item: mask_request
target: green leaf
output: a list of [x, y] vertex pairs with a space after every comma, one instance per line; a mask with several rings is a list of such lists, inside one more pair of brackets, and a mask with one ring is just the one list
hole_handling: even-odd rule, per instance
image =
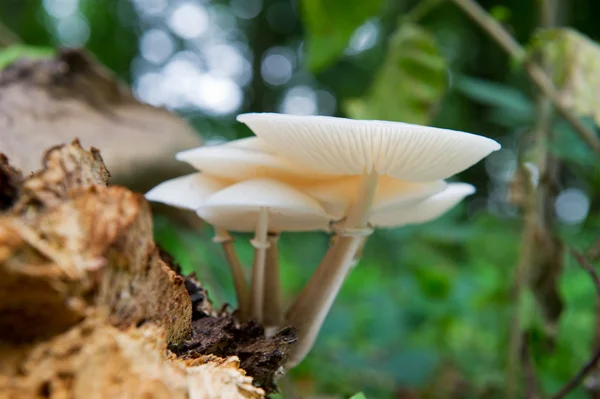
[[378, 14], [382, 8], [383, 0], [302, 0], [300, 4], [301, 10], [301, 16], [307, 30], [307, 43], [306, 47], [308, 67], [315, 72], [325, 68], [338, 58], [343, 52], [356, 28], [363, 24], [366, 20]]
[[0, 70], [21, 59], [27, 58], [31, 59], [48, 58], [52, 57], [55, 53], [54, 49], [46, 47], [40, 47], [24, 45], [14, 45], [1, 50], [0, 51]]
[[455, 80], [454, 88], [469, 98], [481, 104], [495, 108], [499, 108], [508, 112], [521, 119], [531, 120], [535, 113], [535, 106], [533, 102], [519, 90], [505, 85], [477, 78], [465, 76], [461, 76]]
[[350, 100], [345, 103], [345, 109], [349, 116], [356, 119], [369, 119], [392, 120], [421, 124], [427, 124], [431, 120], [432, 114], [447, 88], [447, 65], [433, 36], [421, 27], [406, 22], [393, 35], [390, 40], [387, 58], [378, 73], [367, 95], [363, 98]]
[[366, 399], [366, 396], [361, 392], [360, 392], [356, 394], [351, 397], [350, 399]]
[[[549, 151], [563, 160], [570, 163], [583, 166], [588, 173], [598, 168], [598, 161], [597, 156], [589, 146], [575, 133], [570, 125], [564, 121], [557, 122], [553, 131], [553, 140], [547, 144]], [[594, 122], [590, 119], [586, 118], [581, 121], [588, 128], [593, 129]]]
[[559, 95], [568, 107], [579, 115], [593, 117], [596, 123], [600, 125], [600, 108], [597, 104], [600, 100], [600, 46], [588, 37], [572, 29], [564, 28], [557, 28], [544, 30], [537, 34], [529, 47], [530, 56], [539, 56], [548, 65], [552, 68], [551, 75], [554, 83], [559, 91]]

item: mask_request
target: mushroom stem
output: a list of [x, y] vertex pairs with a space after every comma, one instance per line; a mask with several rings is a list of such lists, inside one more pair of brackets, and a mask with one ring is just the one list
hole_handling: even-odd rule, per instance
[[[363, 250], [365, 245], [368, 238], [368, 236], [363, 236], [362, 238], [361, 236], [361, 241], [356, 253], [353, 259], [351, 267], [349, 268], [349, 272], [357, 265], [361, 258], [363, 254]], [[340, 236], [333, 236], [330, 242], [330, 246], [334, 245], [337, 240]]]
[[362, 257], [363, 253], [364, 247], [368, 238], [368, 236], [364, 236], [360, 237], [360, 242], [357, 249], [356, 253], [355, 253], [353, 258], [352, 263], [349, 269], [349, 272], [357, 265]]
[[268, 212], [266, 207], [261, 207], [256, 226], [254, 239], [250, 241], [252, 245], [255, 249], [252, 270], [250, 297], [250, 316], [258, 322], [263, 324], [263, 311], [264, 293], [265, 273], [266, 255], [269, 245], [269, 241], [267, 240], [268, 228]]
[[213, 241], [221, 244], [227, 262], [230, 268], [232, 274], [236, 295], [239, 313], [239, 319], [242, 321], [246, 321], [249, 315], [249, 304], [248, 289], [245, 275], [240, 261], [235, 250], [233, 237], [229, 234], [227, 230], [220, 228], [215, 228], [216, 233]]
[[266, 261], [264, 281], [263, 300], [263, 320], [267, 336], [273, 335], [283, 322], [282, 298], [280, 276], [279, 251], [278, 247], [279, 233], [269, 233], [268, 236], [269, 247], [266, 254]]
[[289, 369], [301, 362], [312, 348], [321, 327], [341, 287], [343, 282], [354, 262], [355, 257], [364, 237], [370, 234], [370, 229], [367, 228], [368, 213], [374, 198], [378, 180], [378, 175], [376, 171], [362, 173], [355, 200], [348, 211], [348, 216], [344, 222], [343, 228], [338, 232], [338, 237], [328, 250], [312, 277], [286, 314], [286, 321], [296, 328], [297, 342], [289, 356], [286, 366]]

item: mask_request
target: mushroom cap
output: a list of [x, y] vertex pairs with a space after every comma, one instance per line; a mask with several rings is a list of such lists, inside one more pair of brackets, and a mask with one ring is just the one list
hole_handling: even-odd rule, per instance
[[[446, 188], [447, 183], [442, 180], [438, 180], [426, 182], [413, 182], [397, 179], [387, 176], [383, 176], [379, 179], [372, 207], [381, 209], [390, 207], [407, 206], [418, 203], [424, 199], [442, 191]], [[319, 182], [300, 189], [304, 192], [317, 199], [328, 213], [338, 219], [345, 216], [352, 200], [356, 196], [359, 185], [360, 176], [344, 176], [337, 179]]]
[[267, 113], [240, 114], [237, 119], [249, 126], [252, 131], [284, 158], [301, 165], [306, 165], [323, 173], [336, 174], [360, 174], [374, 170], [380, 174], [411, 181], [441, 180], [460, 172], [501, 147], [497, 142], [485, 137], [463, 132], [398, 122], [357, 120], [322, 116], [302, 116]]
[[430, 197], [419, 203], [403, 207], [385, 207], [381, 208], [373, 207], [370, 213], [369, 221], [373, 226], [380, 227], [398, 227], [402, 225], [424, 223], [433, 220], [441, 216], [455, 206], [467, 196], [475, 193], [475, 187], [466, 183], [449, 183], [446, 189]]
[[270, 231], [303, 231], [328, 230], [330, 217], [316, 200], [304, 193], [285, 183], [268, 178], [259, 178], [244, 181], [234, 184], [209, 196], [196, 211], [199, 216], [212, 225], [232, 231], [243, 232], [250, 232], [255, 230], [259, 212], [261, 208], [267, 208], [269, 216], [268, 226]]
[[148, 201], [161, 203], [179, 208], [194, 210], [201, 206], [208, 197], [227, 186], [227, 181], [201, 173], [194, 173], [166, 181], [156, 186], [146, 193], [145, 197]]
[[297, 180], [322, 179], [331, 177], [327, 175], [291, 162], [275, 153], [264, 141], [256, 137], [251, 137], [212, 146], [206, 146], [180, 152], [176, 154], [176, 159], [188, 163], [197, 169], [215, 176], [238, 180], [266, 177], [284, 180]]
[[223, 144], [224, 146], [237, 148], [242, 149], [252, 150], [275, 154], [275, 151], [263, 140], [255, 136], [250, 136], [252, 137], [248, 137], [235, 140], [229, 141]]

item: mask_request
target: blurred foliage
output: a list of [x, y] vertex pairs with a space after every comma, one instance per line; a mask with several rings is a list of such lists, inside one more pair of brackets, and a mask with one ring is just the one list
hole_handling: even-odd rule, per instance
[[[350, 397], [358, 391], [371, 398], [500, 398], [504, 387], [514, 267], [517, 263], [522, 223], [521, 213], [506, 197], [519, 157], [533, 145], [529, 134], [536, 121], [535, 91], [518, 65], [513, 65], [503, 51], [450, 2], [440, 2], [409, 22], [405, 18], [420, 0], [350, 0], [102, 0], [60, 0], [77, 4], [80, 40], [96, 57], [132, 84], [138, 96], [141, 76], [162, 77], [178, 52], [205, 66], [216, 60], [203, 57], [202, 38], [185, 39], [169, 31], [172, 10], [189, 1], [208, 9], [209, 34], [238, 45], [252, 69], [248, 82], [238, 84], [244, 99], [234, 112], [220, 114], [197, 108], [166, 104], [186, 117], [207, 140], [241, 138], [251, 133], [234, 120], [235, 112], [299, 110], [347, 116], [410, 121], [475, 132], [500, 140], [504, 148], [457, 177], [476, 185], [479, 192], [438, 220], [419, 226], [377, 231], [368, 242], [363, 259], [348, 278], [325, 323], [312, 354], [291, 375], [280, 397]], [[600, 12], [600, 2], [594, 0], [560, 1], [562, 24], [574, 28], [544, 31], [530, 40], [538, 25], [537, 2], [480, 0], [482, 4], [521, 42], [552, 60], [559, 85], [582, 115], [597, 116], [599, 23], [592, 17]], [[543, 327], [534, 301], [527, 297], [523, 323], [530, 333], [534, 365], [540, 384], [548, 394], [564, 384], [589, 357], [596, 323], [595, 292], [589, 276], [568, 256], [560, 287], [566, 305], [554, 350], [549, 351], [539, 330]], [[561, 160], [559, 191], [575, 190], [580, 197], [564, 210], [556, 200], [556, 232], [568, 245], [584, 252], [600, 237], [600, 162], [565, 122], [556, 117], [548, 149]], [[212, 228], [192, 231], [163, 216], [155, 217], [156, 240], [178, 260], [187, 272], [196, 271], [216, 304], [234, 301], [233, 284], [219, 247], [211, 243]], [[72, 21], [48, 12], [59, 0], [4, 0], [0, 5], [0, 20], [36, 51], [9, 50], [0, 54], [0, 64], [24, 55], [39, 55], [59, 45], [77, 45], [67, 37]], [[284, 234], [281, 240], [282, 282], [288, 304], [302, 287], [326, 250], [329, 238], [322, 234]], [[142, 40], [151, 28], [166, 31], [174, 50], [168, 59], [152, 63], [143, 60]], [[236, 247], [247, 265], [252, 261], [252, 249], [245, 235], [237, 235]], [[268, 55], [277, 54], [274, 76], [287, 79], [268, 80]], [[561, 218], [560, 210], [584, 214], [574, 222]], [[188, 84], [181, 81], [166, 86], [171, 91]], [[228, 67], [227, 61], [216, 66], [217, 75]], [[581, 387], [570, 398], [586, 398]], [[210, 86], [214, 97], [223, 86]], [[592, 119], [585, 122], [595, 130]]]
[[356, 119], [373, 119], [399, 121], [421, 124], [426, 124], [430, 121], [434, 108], [439, 102], [446, 89], [447, 75], [447, 65], [440, 52], [434, 37], [424, 29], [409, 23], [403, 23], [392, 36], [388, 44], [387, 56], [367, 94], [359, 99], [351, 100], [346, 103], [346, 110], [349, 116]]
[[542, 30], [538, 33], [533, 40], [530, 50], [534, 55], [539, 54], [542, 59], [552, 66], [552, 76], [555, 84], [559, 90], [562, 98], [576, 112], [581, 115], [594, 117], [596, 123], [600, 125], [600, 114], [596, 102], [600, 88], [600, 46], [584, 35], [572, 29], [564, 28]]
[[372, 0], [368, 1], [358, 0], [303, 0], [300, 5], [303, 19], [307, 30], [307, 64], [314, 71], [321, 70], [336, 60], [339, 56], [345, 50], [352, 35], [359, 26], [369, 18], [377, 14], [381, 11], [383, 0]]
[[0, 51], [0, 70], [9, 65], [20, 59], [26, 58], [29, 59], [48, 58], [55, 54], [53, 48], [41, 47], [30, 46], [24, 45], [13, 45], [9, 47]]

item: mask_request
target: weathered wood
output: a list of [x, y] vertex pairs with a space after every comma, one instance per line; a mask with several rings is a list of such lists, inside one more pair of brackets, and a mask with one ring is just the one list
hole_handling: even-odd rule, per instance
[[288, 328], [272, 338], [266, 338], [262, 327], [254, 323], [238, 325], [230, 313], [214, 311], [203, 287], [193, 276], [183, 276], [174, 261], [154, 244], [150, 207], [142, 196], [122, 187], [107, 185], [108, 173], [98, 152], [84, 150], [78, 141], [48, 150], [43, 160], [44, 168], [25, 179], [0, 156], [0, 398], [105, 398], [128, 397], [169, 398], [259, 398], [276, 389], [274, 379], [285, 360], [287, 350], [295, 341], [293, 331]]

